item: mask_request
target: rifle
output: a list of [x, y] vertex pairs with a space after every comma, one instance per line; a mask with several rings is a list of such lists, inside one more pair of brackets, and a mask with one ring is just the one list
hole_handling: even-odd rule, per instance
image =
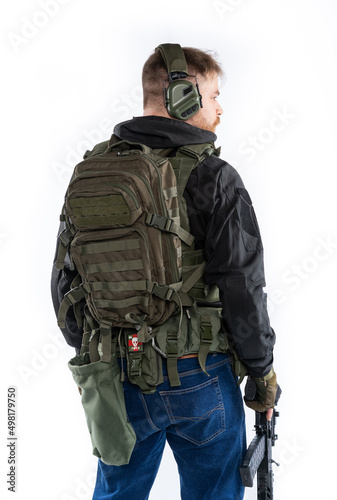
[[[257, 472], [257, 496], [258, 500], [273, 500], [273, 476], [272, 463], [279, 464], [272, 459], [272, 448], [278, 438], [275, 432], [276, 419], [280, 413], [274, 410], [271, 420], [267, 422], [266, 413], [255, 412], [255, 426], [256, 434], [248, 448], [242, 465], [240, 469], [241, 480], [244, 487], [252, 487], [255, 475]], [[246, 387], [245, 395], [248, 400], [255, 400], [256, 387], [254, 381], [248, 380]], [[281, 391], [278, 387], [277, 401]]]

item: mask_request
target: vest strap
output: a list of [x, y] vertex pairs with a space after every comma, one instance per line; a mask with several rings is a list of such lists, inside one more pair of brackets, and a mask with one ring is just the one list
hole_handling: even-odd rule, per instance
[[91, 332], [91, 335], [89, 341], [89, 353], [90, 361], [91, 363], [99, 361], [100, 359], [99, 350], [98, 352], [99, 338], [100, 334], [99, 329], [96, 329]]
[[181, 383], [179, 379], [177, 363], [178, 355], [178, 332], [174, 331], [167, 331], [167, 347], [166, 351], [167, 359], [167, 365], [168, 375], [171, 387], [177, 387], [181, 385]]
[[60, 305], [58, 313], [58, 324], [60, 328], [65, 328], [65, 322], [67, 313], [69, 308], [78, 302], [86, 296], [90, 291], [90, 287], [87, 283], [83, 283], [78, 286], [72, 289], [66, 293]]
[[200, 325], [201, 337], [201, 342], [198, 355], [199, 364], [205, 374], [209, 376], [206, 370], [205, 363], [206, 365], [206, 359], [210, 349], [212, 342], [212, 327], [211, 318], [209, 314], [201, 314], [200, 317], [201, 327]]
[[184, 283], [181, 289], [181, 292], [186, 293], [191, 289], [204, 274], [204, 273], [206, 266], [206, 262], [204, 261], [203, 263], [198, 266], [198, 267]]
[[99, 328], [101, 336], [102, 348], [102, 354], [101, 361], [109, 363], [111, 359], [111, 351], [112, 331], [113, 321], [107, 318], [102, 318], [104, 319], [101, 319]]
[[65, 258], [71, 242], [76, 232], [74, 228], [71, 225], [66, 215], [65, 206], [63, 206], [62, 212], [60, 216], [60, 221], [65, 223], [66, 227], [58, 236], [59, 243], [57, 253], [55, 265], [56, 268], [61, 270], [64, 269], [64, 264]]
[[88, 352], [89, 352], [89, 345], [91, 333], [93, 329], [94, 328], [91, 328], [86, 317], [87, 316], [84, 316], [83, 321], [83, 333], [81, 347], [80, 354], [84, 354]]

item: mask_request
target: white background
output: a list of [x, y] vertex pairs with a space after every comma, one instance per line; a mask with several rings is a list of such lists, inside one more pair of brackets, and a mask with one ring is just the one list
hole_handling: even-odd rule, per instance
[[[334, 432], [336, 301], [335, 286], [337, 245], [336, 214], [336, 99], [337, 77], [336, 3], [332, 0], [232, 0], [154, 1], [18, 0], [1, 3], [1, 197], [0, 242], [1, 285], [0, 498], [13, 498], [13, 493], [7, 491], [8, 454], [6, 416], [7, 386], [17, 387], [17, 492], [14, 498], [40, 500], [90, 500], [95, 476], [96, 459], [92, 457], [89, 437], [77, 390], [66, 365], [74, 350], [65, 344], [58, 331], [50, 298], [49, 285], [61, 204], [72, 169], [85, 150], [111, 135], [114, 123], [142, 114], [140, 76], [143, 63], [158, 44], [167, 42], [215, 50], [226, 73], [219, 100], [224, 110], [216, 144], [222, 146], [222, 157], [239, 170], [254, 203], [265, 247], [265, 263], [271, 322], [277, 334], [275, 366], [283, 393], [279, 406], [278, 441], [273, 453], [281, 465], [275, 472], [275, 499], [337, 498], [334, 482], [335, 467], [330, 455], [336, 445]], [[150, 500], [179, 499], [178, 475], [170, 451], [166, 451]], [[247, 409], [248, 439], [252, 439], [253, 413]], [[247, 489], [245, 500], [257, 497], [254, 491]]]

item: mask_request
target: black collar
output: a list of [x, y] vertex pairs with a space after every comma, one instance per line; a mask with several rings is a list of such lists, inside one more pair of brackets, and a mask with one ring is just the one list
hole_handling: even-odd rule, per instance
[[114, 129], [114, 134], [120, 138], [128, 141], [141, 143], [153, 148], [165, 148], [176, 147], [189, 144], [197, 144], [211, 142], [215, 142], [217, 136], [212, 132], [195, 127], [185, 122], [169, 118], [150, 115], [152, 116], [145, 116], [135, 117], [131, 120], [125, 121], [116, 125]]

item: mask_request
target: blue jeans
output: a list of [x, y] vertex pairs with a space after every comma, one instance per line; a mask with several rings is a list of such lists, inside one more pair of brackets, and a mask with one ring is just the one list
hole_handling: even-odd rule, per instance
[[166, 440], [172, 449], [179, 470], [182, 500], [241, 500], [244, 494], [239, 471], [246, 449], [245, 422], [241, 392], [232, 371], [229, 355], [223, 354], [208, 355], [206, 367], [210, 377], [204, 374], [200, 368], [197, 358], [187, 358], [178, 360], [178, 368], [181, 384], [179, 388], [171, 388], [168, 381], [166, 363], [164, 362], [164, 382], [157, 387], [157, 393], [149, 395], [143, 394], [139, 388], [126, 381], [124, 387], [127, 412], [137, 436], [137, 442], [132, 454], [129, 464], [121, 466], [106, 465], [99, 459], [96, 486], [92, 500], [147, 500], [158, 471]]

